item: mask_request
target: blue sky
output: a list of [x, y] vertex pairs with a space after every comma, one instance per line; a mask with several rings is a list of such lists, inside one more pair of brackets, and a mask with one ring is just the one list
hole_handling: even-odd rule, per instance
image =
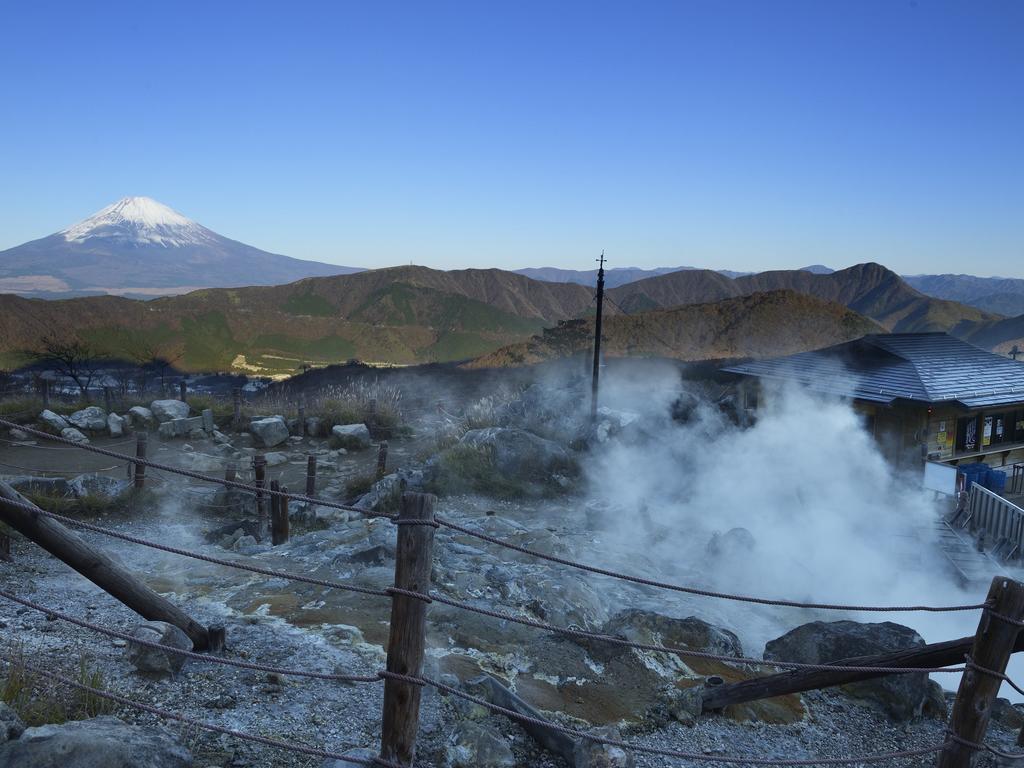
[[441, 268], [555, 266], [588, 269], [603, 248], [614, 266], [690, 265], [751, 270], [878, 260], [904, 273], [956, 271], [1024, 276], [1024, 4], [1015, 0], [877, 0], [602, 2], [55, 3], [42, 1], [0, 7], [0, 249], [56, 231], [126, 195], [149, 195], [229, 237], [293, 256], [367, 267], [413, 262]]

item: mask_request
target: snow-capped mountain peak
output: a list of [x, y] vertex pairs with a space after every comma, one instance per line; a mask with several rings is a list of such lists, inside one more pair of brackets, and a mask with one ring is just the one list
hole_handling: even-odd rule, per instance
[[210, 242], [217, 235], [156, 200], [142, 196], [124, 198], [59, 233], [67, 242], [84, 243], [93, 238], [115, 239], [134, 244], [158, 244], [166, 247], [196, 245]]

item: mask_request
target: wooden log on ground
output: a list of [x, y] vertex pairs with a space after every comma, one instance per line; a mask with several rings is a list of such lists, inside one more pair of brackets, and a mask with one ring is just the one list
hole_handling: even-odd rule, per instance
[[[983, 612], [970, 654], [970, 660], [979, 667], [999, 674], [1003, 674], [1020, 632], [1019, 622], [1024, 618], [1024, 585], [1001, 575], [993, 579], [988, 595], [992, 608]], [[1003, 682], [998, 677], [969, 668], [962, 676], [950, 721], [949, 729], [957, 738], [979, 745], [984, 742], [993, 703]], [[938, 768], [970, 768], [980, 757], [978, 750], [960, 742], [949, 740], [938, 759]]]
[[[395, 588], [429, 594], [431, 583], [432, 553], [434, 532], [433, 523], [435, 497], [429, 494], [405, 493], [402, 498], [398, 527], [395, 572]], [[413, 766], [422, 687], [418, 685], [389, 678], [385, 680], [380, 757], [384, 760], [407, 766]], [[427, 603], [419, 599], [393, 594], [387, 661], [387, 671], [410, 676], [421, 676], [425, 649], [426, 614]]]
[[[831, 687], [853, 682], [881, 677], [894, 673], [812, 670], [794, 670], [703, 690], [703, 709], [707, 711], [721, 709], [729, 705], [789, 694]], [[957, 639], [889, 653], [843, 659], [830, 662], [836, 665], [851, 666], [902, 668], [921, 667], [929, 668], [962, 664], [974, 643], [974, 635]], [[1024, 651], [1024, 636], [1020, 636], [1014, 645], [1014, 652]]]
[[95, 584], [147, 620], [162, 621], [177, 626], [189, 636], [196, 650], [206, 650], [210, 644], [206, 627], [193, 620], [182, 610], [155, 592], [129, 571], [89, 544], [57, 521], [41, 513], [7, 503], [32, 504], [6, 483], [0, 482], [0, 519]]
[[[542, 714], [490, 675], [485, 674], [468, 682], [468, 686], [474, 691], [481, 689], [487, 692], [482, 697], [492, 704], [515, 712], [521, 715], [542, 720], [546, 719]], [[542, 747], [552, 753], [561, 757], [570, 765], [574, 765], [576, 741], [572, 737], [553, 728], [546, 728], [537, 724], [512, 719]]]

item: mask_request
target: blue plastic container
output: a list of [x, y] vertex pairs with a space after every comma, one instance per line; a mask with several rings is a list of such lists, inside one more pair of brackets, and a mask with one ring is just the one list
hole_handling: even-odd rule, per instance
[[1005, 471], [999, 470], [990, 470], [988, 474], [986, 487], [990, 490], [996, 493], [1003, 493], [1006, 487], [1007, 475]]

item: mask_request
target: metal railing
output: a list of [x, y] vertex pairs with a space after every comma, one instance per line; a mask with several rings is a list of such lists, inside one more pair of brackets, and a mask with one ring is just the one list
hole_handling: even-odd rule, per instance
[[982, 539], [981, 544], [994, 556], [1003, 561], [1019, 559], [1024, 553], [1024, 509], [975, 482], [970, 488], [966, 518], [963, 522]]

